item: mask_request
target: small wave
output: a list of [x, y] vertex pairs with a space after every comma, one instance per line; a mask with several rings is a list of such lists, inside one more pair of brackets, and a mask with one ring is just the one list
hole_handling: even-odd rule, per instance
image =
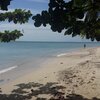
[[57, 55], [57, 57], [65, 56], [66, 54], [67, 53], [64, 53]]
[[15, 66], [14, 66], [4, 69], [0, 71], [0, 74], [7, 72], [18, 67], [17, 65]]

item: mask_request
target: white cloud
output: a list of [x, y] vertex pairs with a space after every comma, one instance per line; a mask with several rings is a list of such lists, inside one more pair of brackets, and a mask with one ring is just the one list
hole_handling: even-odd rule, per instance
[[1, 31], [8, 30], [12, 30], [17, 29], [21, 31], [24, 30], [24, 34], [23, 32], [24, 36], [23, 36], [19, 39], [17, 40], [20, 41], [60, 41], [64, 39], [64, 35], [62, 34], [58, 34], [57, 32], [55, 33], [50, 30], [50, 26], [49, 25], [46, 27], [41, 26], [41, 27], [36, 28], [34, 25], [34, 24], [27, 23], [25, 24], [20, 25], [20, 24], [6, 23], [1, 23], [0, 25], [1, 25], [0, 29]]
[[38, 28], [33, 25], [35, 24], [30, 24], [28, 23], [20, 25], [21, 24], [8, 23], [0, 23], [0, 29], [1, 31], [6, 30], [12, 30], [16, 29], [23, 30], [21, 29], [28, 30], [49, 30], [50, 28], [50, 26], [44, 27], [43, 26], [39, 27]]
[[13, 10], [15, 9], [8, 9], [10, 10], [5, 11], [7, 10], [0, 10], [0, 13], [11, 12], [15, 11]]
[[21, 24], [6, 23], [0, 23], [0, 31], [8, 30], [12, 30], [17, 29], [21, 31], [24, 30], [24, 36], [21, 37], [17, 40], [20, 41], [71, 41], [69, 42], [74, 41], [85, 41], [80, 39], [82, 38], [78, 37], [73, 38], [70, 36], [64, 36], [63, 32], [59, 34], [56, 32], [52, 32], [52, 30], [51, 30], [49, 25], [46, 27], [42, 27], [44, 26], [38, 27], [39, 28], [34, 27], [34, 24], [28, 23], [20, 25]]
[[42, 10], [32, 9], [27, 9], [26, 7], [26, 10], [30, 10], [33, 15], [40, 14]]

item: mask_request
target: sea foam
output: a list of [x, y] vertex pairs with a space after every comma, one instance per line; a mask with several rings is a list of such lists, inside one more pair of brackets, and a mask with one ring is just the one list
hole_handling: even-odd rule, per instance
[[11, 67], [1, 70], [0, 69], [0, 74], [7, 72], [14, 69], [18, 67], [17, 65]]
[[65, 56], [67, 54], [65, 53], [61, 53], [63, 54], [58, 54], [57, 57]]

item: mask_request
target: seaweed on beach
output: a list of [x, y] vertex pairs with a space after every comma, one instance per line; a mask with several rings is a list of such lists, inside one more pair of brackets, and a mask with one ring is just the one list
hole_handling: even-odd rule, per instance
[[[18, 88], [13, 90], [11, 93], [12, 94], [0, 94], [0, 100], [31, 100], [31, 99], [33, 100], [32, 97], [36, 97], [35, 98], [34, 100], [100, 100], [100, 99], [99, 99], [95, 97], [91, 99], [86, 98], [81, 95], [75, 94], [65, 94], [63, 90], [65, 90], [67, 89], [63, 86], [57, 83], [55, 83], [51, 82], [46, 84], [43, 84], [31, 82], [26, 84], [24, 83], [16, 85]], [[51, 97], [49, 98], [43, 97], [41, 96], [40, 98], [40, 95], [45, 95], [43, 94], [48, 95]], [[22, 92], [23, 91], [25, 92]]]

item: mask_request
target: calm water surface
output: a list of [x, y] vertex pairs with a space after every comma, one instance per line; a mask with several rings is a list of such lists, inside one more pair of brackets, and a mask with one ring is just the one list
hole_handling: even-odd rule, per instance
[[[89, 47], [95, 47], [100, 46], [100, 45], [99, 41], [98, 43], [90, 42], [92, 43], [75, 43], [59, 42], [12, 42], [8, 43], [0, 43], [0, 69], [1, 73], [3, 73], [2, 70], [5, 72], [10, 70], [14, 68], [17, 66], [20, 66], [22, 64], [28, 63], [27, 62], [32, 60], [35, 63], [33, 64], [38, 64], [38, 62], [43, 60], [44, 58], [44, 60], [49, 57], [49, 58], [52, 57], [56, 56], [61, 53], [63, 53], [69, 51], [73, 49], [83, 48], [83, 45], [86, 44], [88, 48]], [[9, 69], [10, 67], [11, 69]]]

